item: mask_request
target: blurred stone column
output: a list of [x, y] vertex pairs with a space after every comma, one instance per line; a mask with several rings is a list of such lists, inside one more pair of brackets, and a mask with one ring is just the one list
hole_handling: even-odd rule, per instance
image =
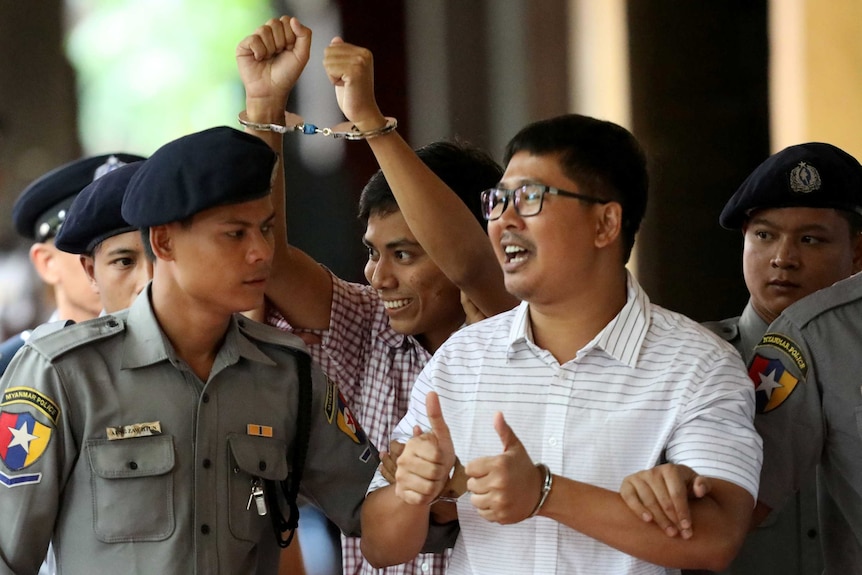
[[750, 172], [769, 155], [767, 6], [765, 0], [724, 2], [680, 2], [672, 0], [632, 0], [628, 2], [631, 80], [632, 128], [650, 156], [652, 180], [650, 204], [638, 244], [638, 277], [654, 301], [703, 321], [739, 315], [747, 299], [741, 266], [742, 234], [721, 229], [717, 219], [724, 204]]
[[16, 0], [0, 0], [0, 249], [20, 243], [11, 224], [11, 207], [16, 197], [26, 184], [48, 170], [80, 155], [76, 121], [77, 109], [74, 74], [63, 52], [63, 2], [59, 0], [41, 0], [34, 2], [23, 2]]

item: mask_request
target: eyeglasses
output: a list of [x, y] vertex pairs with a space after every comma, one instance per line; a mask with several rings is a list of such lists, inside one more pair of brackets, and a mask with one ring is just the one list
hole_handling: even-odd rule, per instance
[[510, 197], [513, 198], [513, 205], [517, 214], [522, 217], [530, 217], [539, 214], [542, 208], [545, 194], [550, 194], [574, 198], [585, 202], [599, 204], [606, 204], [612, 201], [567, 191], [553, 187], [539, 184], [526, 184], [512, 190], [497, 188], [492, 188], [481, 192], [481, 200], [483, 215], [486, 220], [491, 221], [499, 219], [506, 210]]

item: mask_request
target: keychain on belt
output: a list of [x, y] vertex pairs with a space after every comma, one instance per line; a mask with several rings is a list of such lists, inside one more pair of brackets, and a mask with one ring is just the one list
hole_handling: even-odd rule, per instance
[[253, 477], [251, 483], [251, 491], [247, 505], [247, 510], [251, 508], [252, 501], [254, 501], [258, 515], [263, 516], [267, 515], [266, 503], [264, 496], [263, 481], [258, 477]]

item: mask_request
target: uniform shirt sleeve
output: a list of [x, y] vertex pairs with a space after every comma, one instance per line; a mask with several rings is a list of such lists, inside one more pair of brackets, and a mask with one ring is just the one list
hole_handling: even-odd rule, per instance
[[0, 382], [0, 482], [0, 515], [5, 526], [0, 532], [0, 573], [36, 573], [45, 556], [57, 517], [61, 492], [78, 453], [69, 422], [71, 414], [59, 375], [49, 361], [31, 347], [25, 346], [14, 358]]
[[325, 376], [319, 366], [314, 364], [312, 369], [313, 391], [311, 430], [305, 466], [301, 486], [301, 493], [323, 511], [341, 530], [345, 535], [356, 536], [360, 535], [360, 511], [367, 488], [379, 463], [377, 450], [370, 442], [334, 381]]
[[820, 459], [825, 433], [822, 415], [821, 400], [815, 366], [809, 363], [810, 353], [803, 334], [792, 322], [781, 315], [771, 326], [755, 349], [749, 368], [749, 375], [755, 386], [757, 413], [754, 424], [763, 440], [764, 457], [758, 499], [773, 509], [780, 509], [790, 496], [800, 489], [803, 482], [810, 476]]

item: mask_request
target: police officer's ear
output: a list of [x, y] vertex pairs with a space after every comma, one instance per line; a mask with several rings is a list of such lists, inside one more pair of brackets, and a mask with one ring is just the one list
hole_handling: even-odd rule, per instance
[[163, 225], [153, 226], [149, 228], [150, 238], [150, 242], [153, 252], [157, 259], [170, 261], [174, 259], [174, 249], [172, 231], [176, 224], [167, 224]]
[[87, 276], [92, 289], [96, 294], [100, 295], [100, 291], [95, 278], [95, 261], [92, 256], [81, 254], [79, 256], [79, 260]]
[[621, 232], [622, 216], [622, 207], [620, 202], [612, 201], [605, 204], [598, 204], [594, 206], [597, 214], [596, 225], [595, 246], [598, 248], [604, 248], [614, 243], [619, 237]]
[[53, 261], [56, 255], [56, 250], [52, 243], [43, 242], [33, 243], [29, 251], [29, 257], [37, 273], [44, 283], [53, 286], [60, 282], [60, 275], [53, 264]]

